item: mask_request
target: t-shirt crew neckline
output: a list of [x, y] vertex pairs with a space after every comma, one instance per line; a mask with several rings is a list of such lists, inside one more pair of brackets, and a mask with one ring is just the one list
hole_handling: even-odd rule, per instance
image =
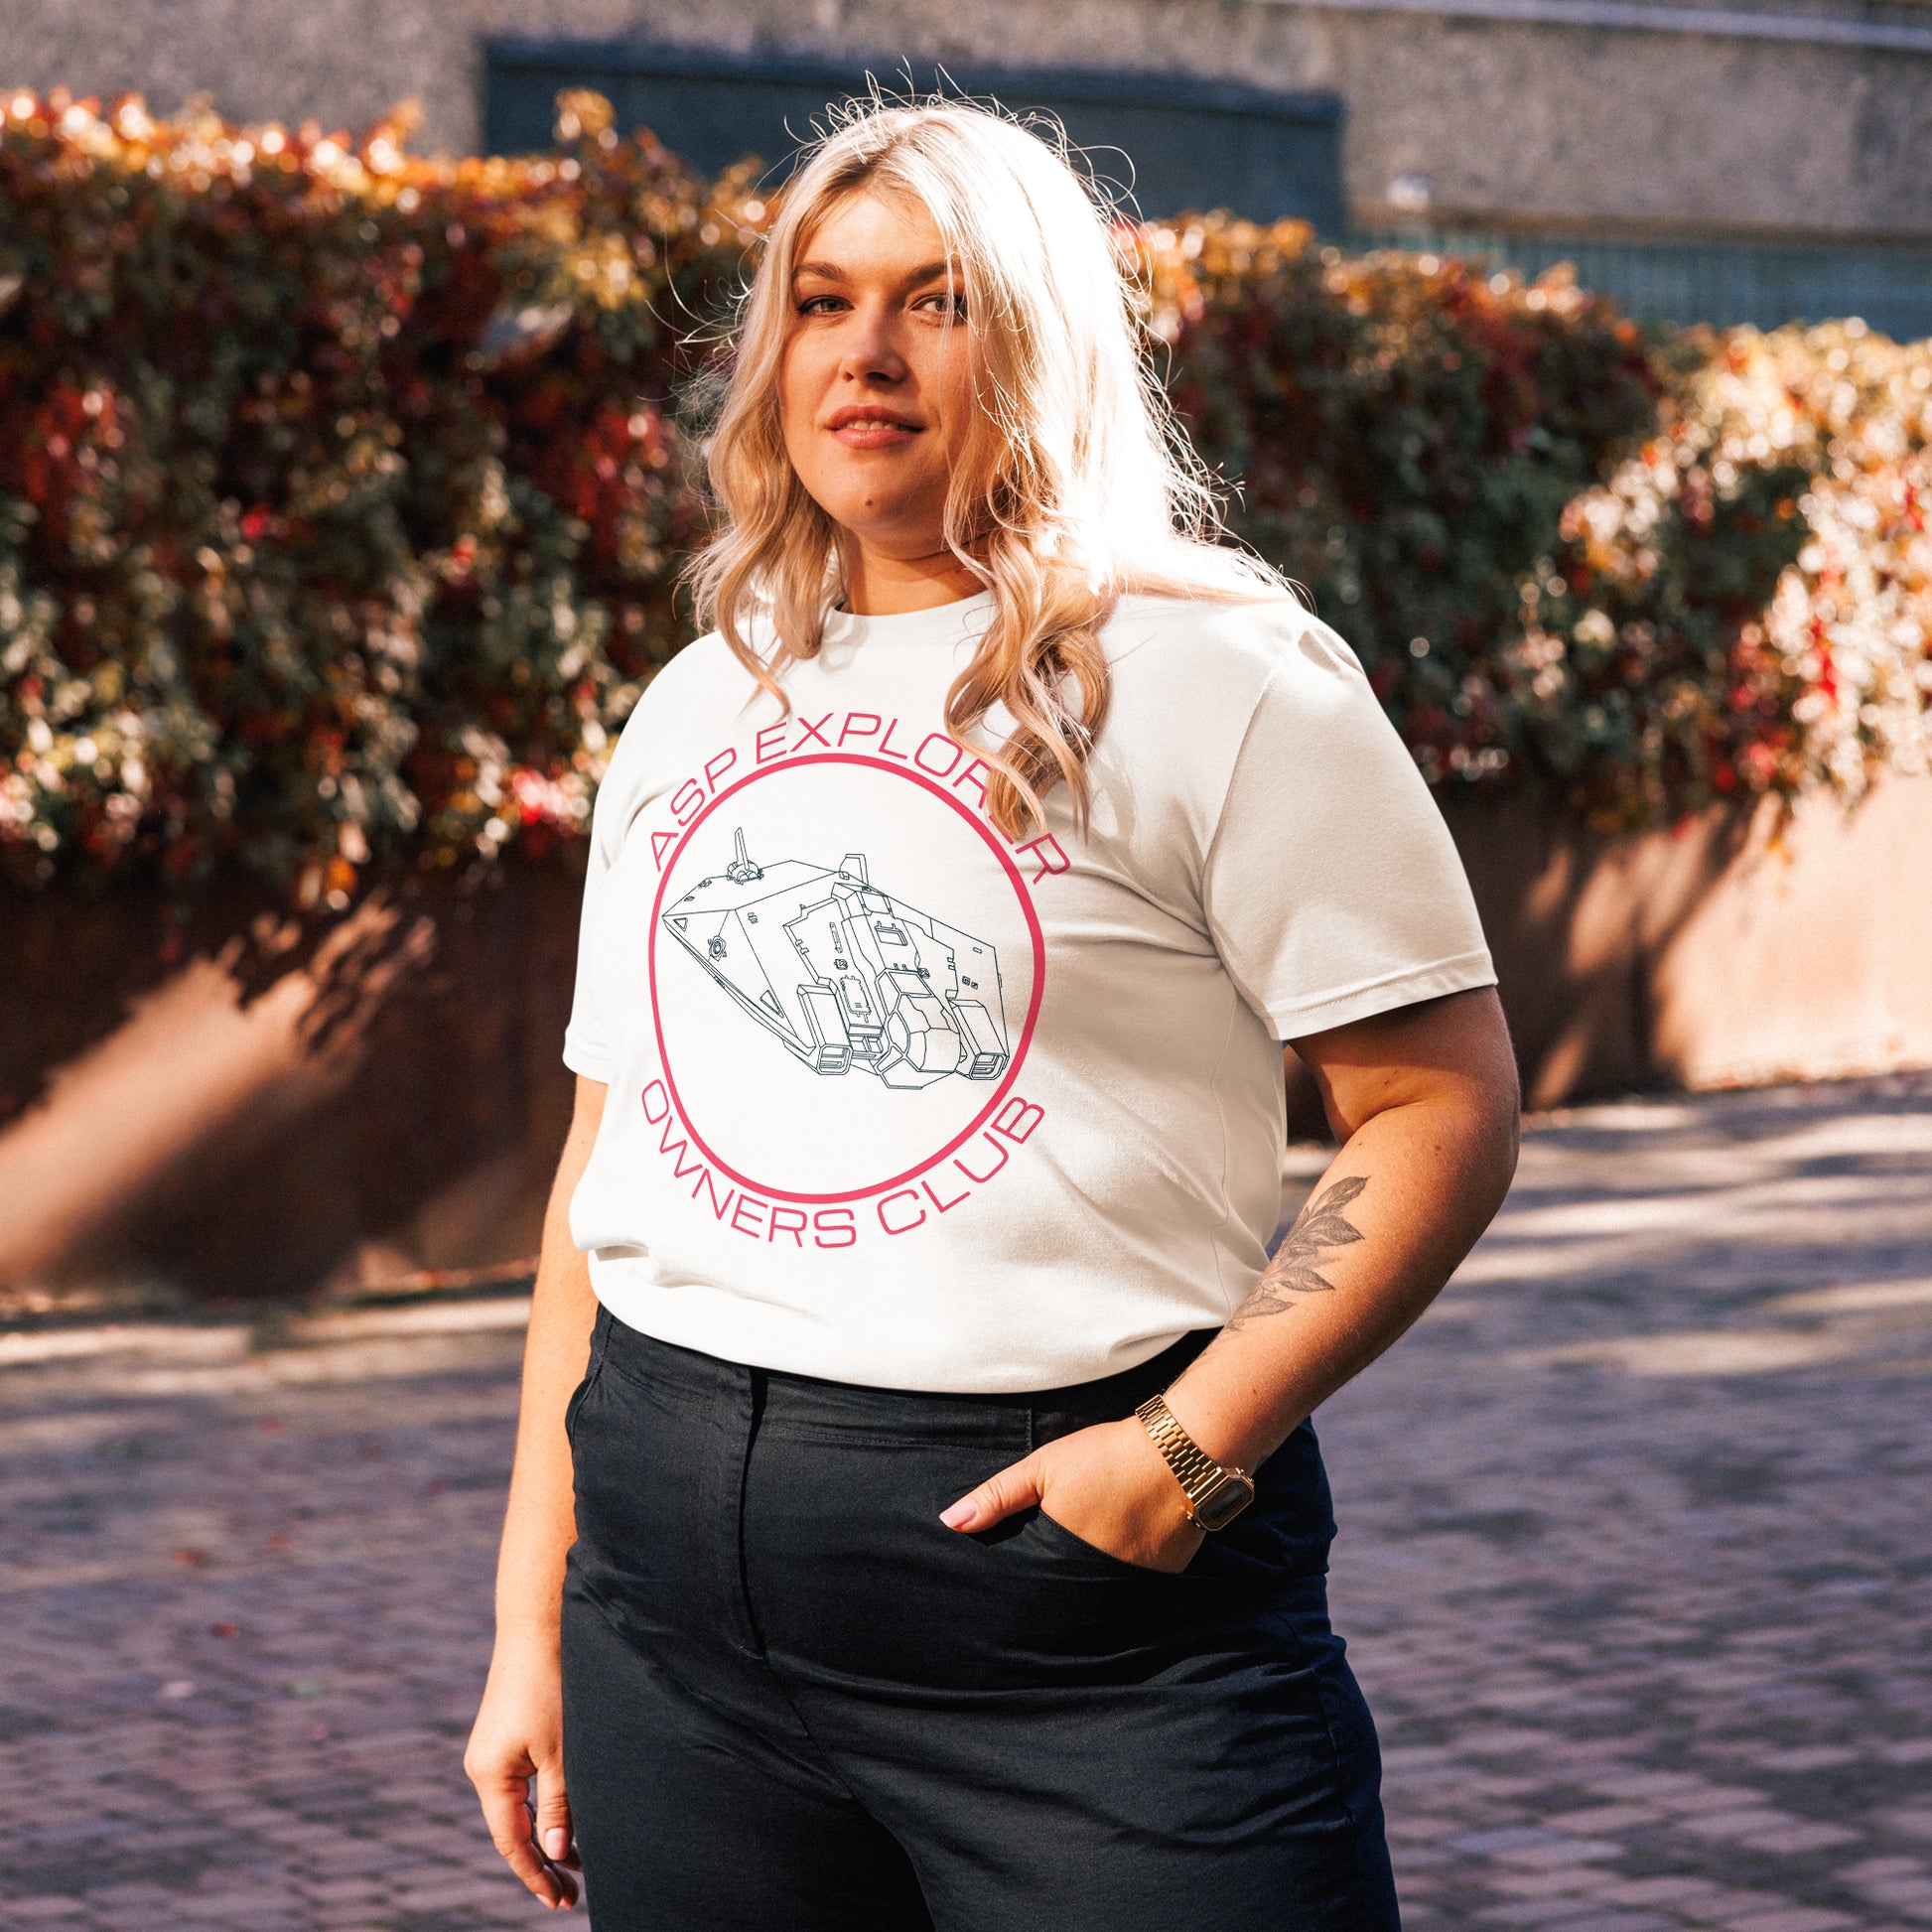
[[836, 609], [828, 614], [824, 630], [824, 642], [843, 646], [869, 646], [951, 645], [982, 628], [992, 612], [994, 601], [991, 591], [982, 591], [971, 596], [926, 610], [883, 616], [859, 616]]

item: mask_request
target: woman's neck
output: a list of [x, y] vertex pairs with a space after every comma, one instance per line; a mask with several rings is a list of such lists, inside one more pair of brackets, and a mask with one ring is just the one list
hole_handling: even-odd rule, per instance
[[979, 577], [946, 547], [922, 556], [904, 558], [882, 555], [856, 542], [844, 546], [845, 610], [856, 616], [897, 616], [937, 608], [977, 594], [984, 587]]

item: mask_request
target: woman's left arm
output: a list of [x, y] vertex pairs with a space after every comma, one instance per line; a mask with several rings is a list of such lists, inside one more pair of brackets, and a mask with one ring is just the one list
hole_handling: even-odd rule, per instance
[[[1291, 1042], [1316, 1080], [1341, 1147], [1256, 1286], [1216, 1338], [1166, 1393], [1171, 1411], [1194, 1442], [1216, 1461], [1253, 1471], [1316, 1406], [1390, 1346], [1419, 1317], [1494, 1215], [1513, 1177], [1518, 1142], [1518, 1080], [1501, 1008], [1492, 988], [1406, 1008]], [[943, 1513], [949, 1527], [974, 1532], [1035, 1502], [1065, 1529], [1127, 1561], [1173, 1572], [1184, 1568], [1201, 1542], [1176, 1481], [1137, 1418], [1058, 1438], [995, 1476]]]

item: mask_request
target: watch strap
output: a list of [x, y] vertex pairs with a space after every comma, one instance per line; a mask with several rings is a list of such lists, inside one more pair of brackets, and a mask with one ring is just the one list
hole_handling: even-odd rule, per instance
[[1232, 1477], [1252, 1487], [1252, 1476], [1246, 1471], [1219, 1463], [1197, 1446], [1170, 1411], [1163, 1394], [1157, 1393], [1139, 1407], [1137, 1416], [1183, 1490], [1190, 1516], [1197, 1501], [1216, 1485]]

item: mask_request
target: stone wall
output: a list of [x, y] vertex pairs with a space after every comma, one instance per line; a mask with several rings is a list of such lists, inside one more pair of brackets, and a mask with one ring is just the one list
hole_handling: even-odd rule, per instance
[[[1582, 232], [1931, 237], [1932, 57], [1925, 53], [1229, 0], [989, 0], [968, 8], [933, 0], [0, 0], [0, 84], [142, 91], [163, 110], [204, 89], [227, 115], [360, 127], [406, 94], [423, 99], [422, 148], [470, 151], [479, 141], [482, 35], [645, 35], [737, 49], [1159, 69], [1269, 86], [1336, 89], [1346, 102], [1345, 179], [1353, 219], [1371, 227], [1390, 217], [1389, 185], [1400, 176], [1429, 177], [1436, 222]], [[1862, 21], [1870, 10], [1851, 0], [1821, 0], [1826, 18]]]
[[[353, 914], [310, 955], [289, 951], [275, 914], [239, 898], [207, 907], [175, 967], [158, 965], [166, 929], [159, 904], [130, 897], [0, 899], [0, 1291], [77, 1280], [171, 1283], [192, 1293], [246, 1296], [391, 1281], [416, 1269], [483, 1267], [531, 1254], [570, 1104], [570, 1078], [558, 1060], [575, 949], [576, 890], [559, 874], [512, 870], [478, 894], [439, 893]], [[1621, 838], [1580, 833], [1528, 805], [1452, 807], [1449, 819], [1483, 909], [1532, 1105], [1661, 1084], [1703, 1088], [1932, 1065], [1932, 897], [1923, 884], [1932, 838], [1932, 779], [1893, 780], [1850, 817], [1828, 799], [1808, 803], [1790, 823], [1712, 812], [1676, 832]], [[1318, 1106], [1298, 1077], [1296, 1125], [1318, 1128]]]

